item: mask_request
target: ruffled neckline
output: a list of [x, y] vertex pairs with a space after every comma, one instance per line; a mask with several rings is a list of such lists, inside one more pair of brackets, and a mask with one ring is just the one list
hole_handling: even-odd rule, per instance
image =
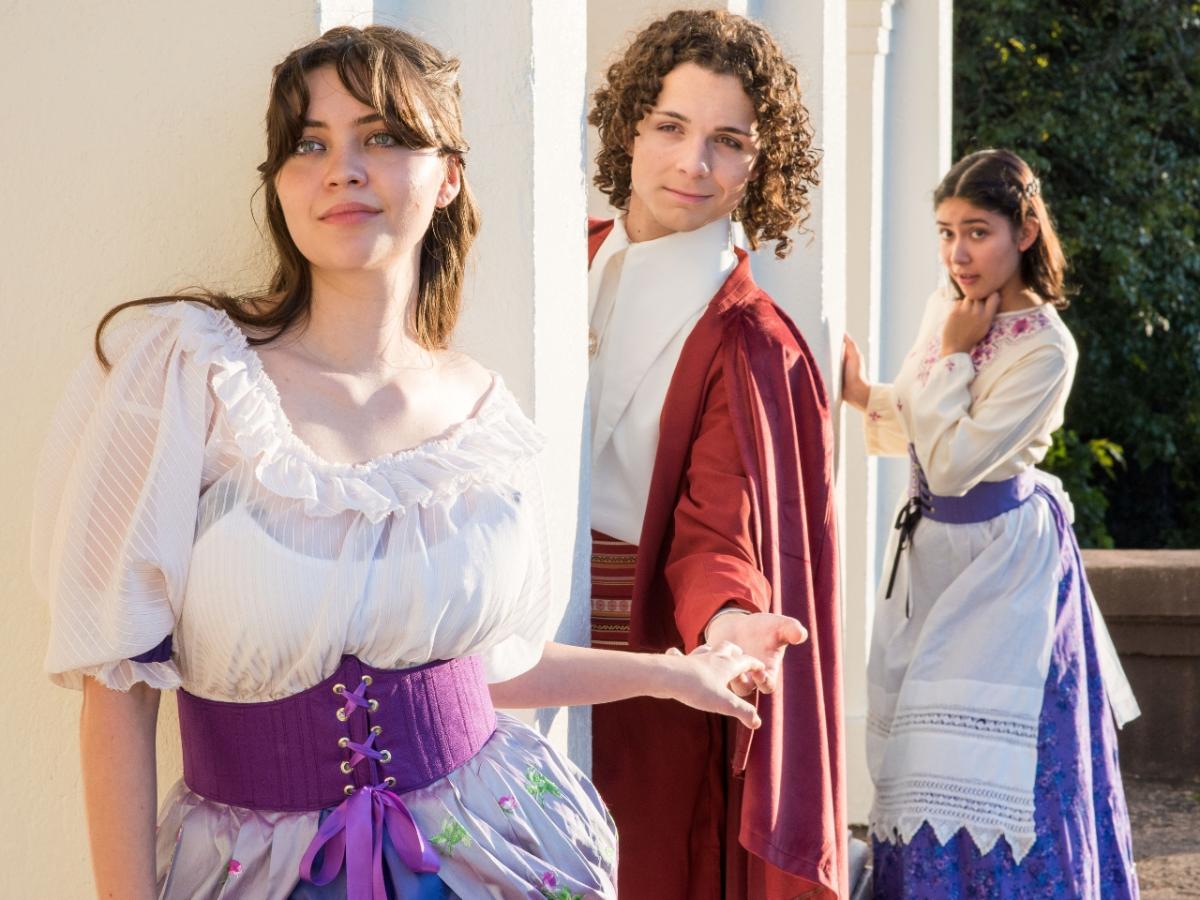
[[306, 514], [330, 517], [349, 510], [361, 512], [375, 523], [408, 507], [450, 503], [473, 485], [507, 482], [520, 463], [535, 456], [545, 443], [542, 435], [522, 411], [498, 374], [492, 372], [492, 382], [473, 415], [415, 446], [357, 463], [336, 463], [323, 458], [295, 433], [280, 400], [279, 392], [243, 331], [224, 311], [195, 302], [181, 301], [151, 308], [155, 315], [180, 321], [180, 343], [199, 362], [210, 367], [209, 385], [224, 411], [237, 446], [248, 459], [255, 460], [255, 478], [271, 493], [302, 501]]

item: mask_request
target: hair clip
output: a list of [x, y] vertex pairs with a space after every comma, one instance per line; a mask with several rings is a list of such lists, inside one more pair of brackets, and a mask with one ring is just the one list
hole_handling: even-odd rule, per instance
[[1040, 182], [1035, 176], [1023, 187], [1022, 191], [1027, 200], [1031, 200], [1040, 193]]

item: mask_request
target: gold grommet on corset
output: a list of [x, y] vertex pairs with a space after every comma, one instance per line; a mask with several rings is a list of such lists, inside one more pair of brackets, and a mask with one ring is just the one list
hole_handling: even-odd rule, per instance
[[392, 754], [386, 749], [381, 751], [380, 762], [385, 764], [390, 763], [392, 759]]
[[342, 695], [345, 691], [345, 685], [341, 683], [336, 683], [332, 688], [332, 692], [336, 695]]
[[370, 686], [373, 682], [372, 676], [368, 675], [362, 675], [360, 680], [364, 685]]
[[349, 761], [343, 761], [340, 765], [340, 769], [343, 774], [351, 774], [353, 770], [353, 766], [351, 765]]
[[339, 738], [337, 744], [339, 748], [345, 749], [348, 745], [350, 740], [349, 737], [344, 736]]
[[344, 794], [347, 796], [351, 796], [355, 791], [355, 787], [352, 785], [346, 785], [344, 788]]
[[397, 784], [396, 778], [391, 776], [387, 776], [384, 780], [384, 785], [389, 788], [393, 787]]
[[379, 725], [375, 725], [371, 727], [370, 732], [378, 736], [382, 733], [382, 727]]
[[371, 712], [375, 712], [379, 707], [378, 701], [374, 699], [370, 699], [368, 702], [368, 710]]
[[338, 708], [336, 715], [337, 719], [342, 722], [347, 721], [347, 714], [344, 708]]

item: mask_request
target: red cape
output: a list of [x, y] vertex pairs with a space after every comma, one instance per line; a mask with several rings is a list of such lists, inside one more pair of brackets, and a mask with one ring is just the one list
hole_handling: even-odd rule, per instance
[[[828, 400], [818, 368], [798, 328], [754, 282], [747, 255], [738, 249], [738, 263], [687, 338], [664, 401], [658, 445], [640, 541], [631, 615], [631, 647], [659, 651], [684, 645], [664, 571], [673, 518], [692, 445], [698, 433], [707, 376], [714, 364], [723, 366], [736, 439], [752, 491], [752, 524], [761, 572], [770, 586], [770, 611], [795, 617], [809, 630], [809, 640], [785, 653], [778, 690], [757, 700], [763, 726], [754, 734], [740, 726], [731, 767], [744, 778], [738, 835], [741, 846], [767, 864], [766, 883], [781, 885], [771, 896], [789, 897], [785, 872], [822, 886], [821, 897], [847, 897], [846, 833], [839, 590], [833, 482], [833, 442]], [[589, 221], [589, 263], [612, 227], [612, 221]]]

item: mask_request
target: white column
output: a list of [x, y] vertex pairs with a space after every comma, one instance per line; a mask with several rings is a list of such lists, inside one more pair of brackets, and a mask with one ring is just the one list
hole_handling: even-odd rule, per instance
[[748, 4], [748, 14], [766, 26], [798, 69], [801, 91], [815, 131], [815, 145], [821, 150], [820, 185], [813, 193], [807, 233], [797, 240], [789, 257], [778, 261], [769, 247], [754, 254], [753, 267], [756, 280], [794, 320], [810, 345], [832, 397], [837, 395], [837, 365], [841, 335], [845, 328], [846, 267], [845, 198], [847, 185], [846, 128], [846, 10], [844, 0], [755, 0]]
[[363, 28], [372, 23], [374, 14], [374, 0], [318, 0], [318, 10], [319, 32], [322, 33], [334, 27], [347, 25]]
[[[885, 60], [889, 50], [893, 0], [850, 0], [848, 11], [847, 54], [848, 105], [847, 262], [847, 330], [855, 337], [868, 362], [878, 358], [881, 296], [881, 277], [884, 135]], [[866, 667], [874, 600], [876, 561], [877, 462], [866, 455], [859, 415], [848, 412], [844, 418], [842, 480], [845, 485], [847, 518], [843, 523], [845, 618], [845, 707], [847, 738], [848, 812], [851, 822], [866, 823], [871, 797], [871, 786], [865, 758], [865, 733], [867, 702]]]
[[[926, 297], [939, 284], [940, 272], [932, 206], [932, 192], [951, 164], [951, 144], [953, 17], [952, 0], [898, 0], [894, 10], [892, 49], [887, 59], [887, 87], [883, 197], [882, 295], [879, 356], [874, 360], [881, 380], [892, 380], [915, 339]], [[895, 503], [907, 488], [908, 468], [906, 461], [886, 458], [879, 467], [877, 539], [881, 547], [890, 527]], [[877, 560], [877, 575], [885, 560]]]
[[[499, 2], [460, 4], [423, 0], [375, 0], [374, 21], [410, 30], [460, 59], [466, 136], [471, 148], [466, 169], [483, 214], [483, 228], [475, 250], [455, 344], [501, 374], [548, 437], [543, 469], [550, 522], [555, 592], [570, 592], [570, 603], [558, 639], [583, 645], [589, 639], [589, 540], [586, 477], [581, 478], [587, 369], [585, 197], [582, 181], [586, 7], [583, 0], [503, 0]], [[563, 716], [556, 710], [541, 710], [537, 719], [552, 740], [585, 769], [590, 765], [590, 713], [584, 708]]]

